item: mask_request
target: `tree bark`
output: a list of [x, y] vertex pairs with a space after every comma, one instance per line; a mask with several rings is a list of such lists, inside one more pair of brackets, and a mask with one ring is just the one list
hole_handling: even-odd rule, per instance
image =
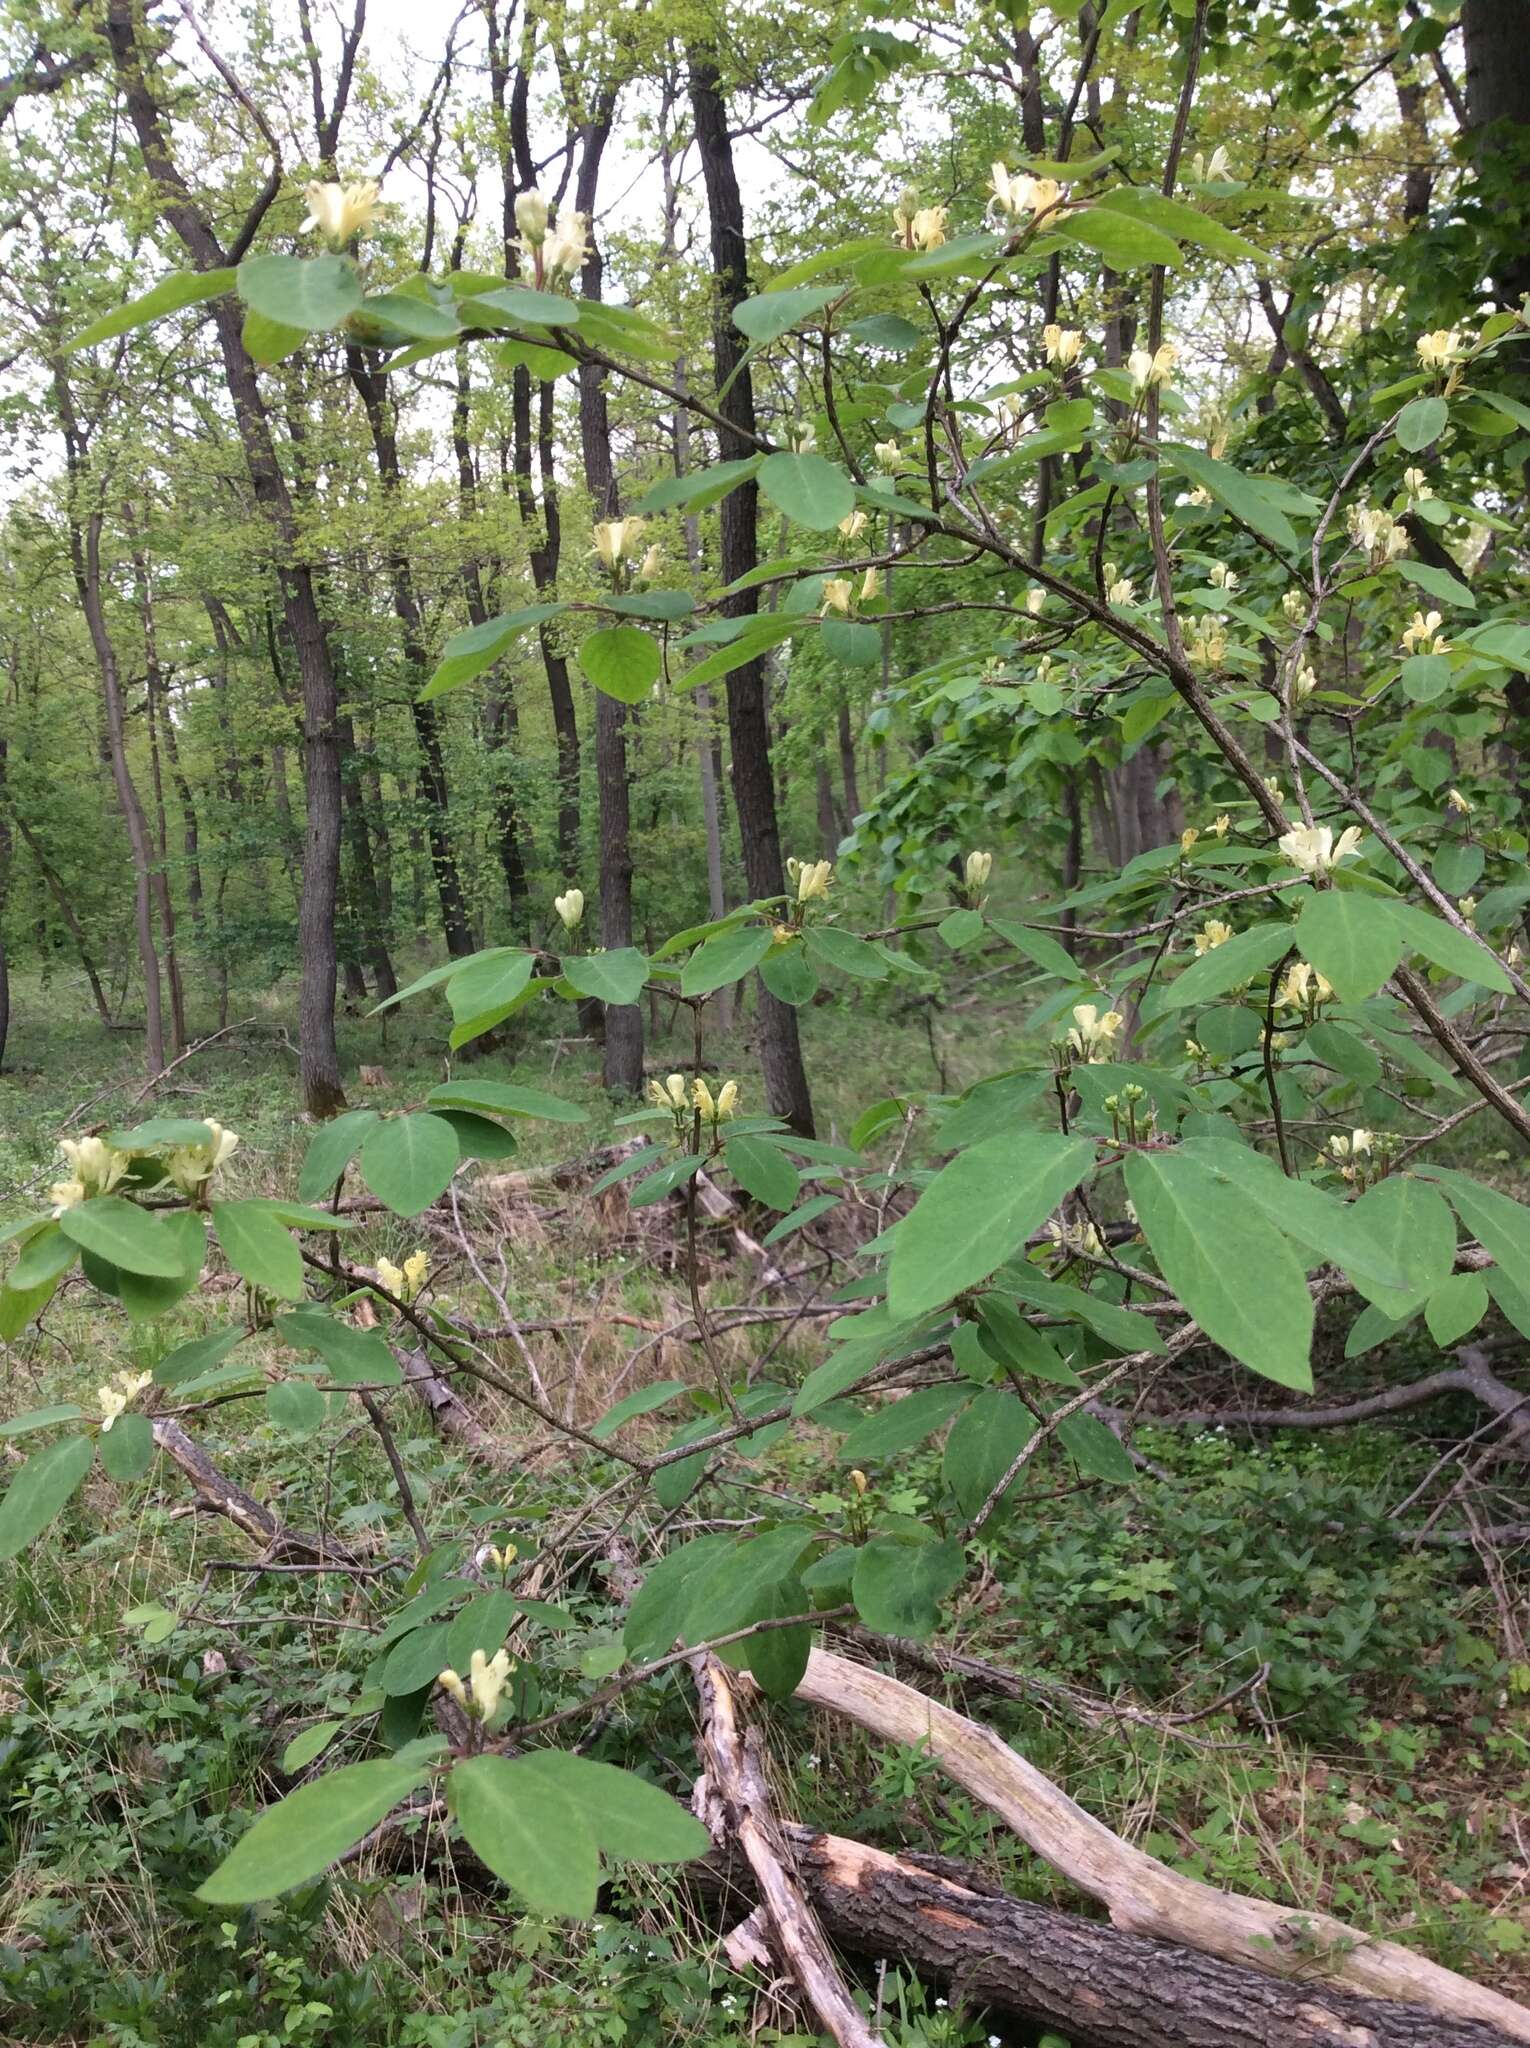
[[[393, 608], [401, 630], [411, 714], [420, 756], [418, 783], [448, 956], [459, 959], [475, 951], [449, 826], [449, 795], [436, 706], [418, 700], [431, 666], [425, 646], [421, 614], [408, 555], [398, 539], [390, 539], [387, 555]], [[385, 499], [394, 509], [389, 536], [399, 534], [398, 509], [403, 481], [398, 457], [396, 419], [386, 376], [360, 347], [346, 350], [347, 372], [362, 401]]]
[[[306, 822], [299, 920], [299, 1061], [305, 1107], [316, 1117], [330, 1117], [345, 1105], [335, 1033], [336, 919], [341, 831], [341, 777], [334, 673], [309, 565], [301, 559], [291, 497], [278, 461], [253, 361], [242, 342], [242, 315], [233, 297], [214, 300], [210, 307], [253, 495], [269, 526], [288, 629], [295, 652], [302, 691]], [[180, 171], [140, 43], [140, 0], [107, 0], [106, 32], [114, 67], [160, 212], [201, 271], [226, 267], [227, 256]]]
[[1530, 2010], [1394, 1943], [1362, 1937], [1327, 1913], [1218, 1890], [1173, 1870], [1095, 1820], [994, 1732], [895, 1679], [816, 1648], [795, 1697], [809, 1704], [842, 1714], [886, 1740], [925, 1747], [933, 1762], [1000, 1818], [1025, 1843], [1067, 1879], [1105, 1907], [1115, 1928], [1187, 1946], [1235, 1965], [1284, 1979], [1293, 1969], [1321, 1969], [1326, 1982], [1361, 1996], [1414, 2004], [1432, 2020], [1473, 2021], [1517, 2041], [1530, 2042]]
[[[1415, 2005], [1358, 1998], [1334, 1988], [1320, 1972], [1276, 1980], [1168, 1942], [1123, 1933], [1072, 1914], [1009, 1898], [976, 1871], [937, 1857], [887, 1852], [844, 1838], [785, 1823], [780, 1830], [806, 1900], [837, 1947], [870, 1958], [896, 1960], [947, 1986], [964, 2013], [1005, 2014], [1034, 2027], [1061, 2030], [1075, 2048], [1504, 2048], [1510, 2037], [1476, 2021], [1450, 2022]], [[693, 1882], [723, 1891], [733, 1912], [739, 1891], [751, 1896], [756, 1888], [740, 1854], [695, 1866]]]
[[[714, 363], [727, 430], [719, 430], [719, 454], [724, 461], [755, 453], [755, 412], [751, 371], [742, 362], [747, 343], [732, 325], [732, 309], [749, 294], [743, 210], [733, 159], [732, 140], [715, 65], [694, 49], [689, 56], [689, 87], [697, 144], [707, 194], [714, 278]], [[784, 893], [784, 873], [770, 749], [765, 664], [758, 659], [732, 671], [726, 682], [733, 788], [747, 889], [753, 899], [769, 898]], [[768, 1103], [800, 1136], [814, 1135], [813, 1112], [794, 1010], [761, 986], [758, 997], [759, 1050]], [[758, 492], [752, 479], [723, 499], [720, 511], [721, 575], [728, 585], [757, 565]], [[726, 616], [752, 614], [759, 608], [756, 590], [738, 591], [722, 604]]]
[[[627, 735], [634, 718], [632, 707], [598, 689], [595, 693], [596, 761], [599, 814], [599, 907], [601, 944], [608, 950], [631, 946], [633, 936], [633, 861], [631, 848], [630, 781]], [[579, 369], [579, 415], [584, 472], [596, 521], [618, 517], [619, 507], [612, 456], [604, 369], [586, 362]], [[643, 1082], [643, 1016], [640, 1004], [605, 1007], [603, 1078], [607, 1090], [632, 1097], [641, 1093]], [[607, 92], [583, 132], [574, 206], [587, 219], [593, 214], [601, 161], [614, 110], [614, 92]], [[603, 291], [603, 260], [592, 234], [581, 280], [582, 297], [598, 303]]]
[[1491, 272], [1500, 305], [1517, 306], [1530, 289], [1530, 213], [1525, 200], [1525, 177], [1530, 168], [1530, 43], [1523, 0], [1463, 0], [1461, 19], [1465, 47], [1467, 107], [1476, 163], [1485, 188], [1484, 199], [1498, 230], [1498, 248]]

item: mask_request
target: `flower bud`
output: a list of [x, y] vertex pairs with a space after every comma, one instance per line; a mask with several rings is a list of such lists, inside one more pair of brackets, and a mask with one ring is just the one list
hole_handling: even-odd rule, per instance
[[520, 194], [516, 199], [514, 208], [516, 224], [527, 246], [533, 249], [540, 247], [546, 238], [549, 216], [549, 207], [546, 199], [538, 190], [530, 190]]
[[585, 899], [582, 891], [576, 887], [554, 898], [554, 909], [566, 930], [572, 932], [582, 923], [585, 909]]

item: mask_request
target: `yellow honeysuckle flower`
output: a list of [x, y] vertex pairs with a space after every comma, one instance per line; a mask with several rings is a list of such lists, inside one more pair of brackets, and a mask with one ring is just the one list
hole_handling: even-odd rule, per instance
[[1061, 368], [1069, 367], [1079, 360], [1084, 338], [1081, 331], [1066, 329], [1055, 323], [1049, 323], [1044, 327], [1042, 337], [1045, 360]]
[[978, 891], [986, 886], [992, 871], [993, 857], [989, 851], [972, 851], [967, 854], [964, 864], [964, 880], [969, 893]]
[[539, 191], [533, 189], [518, 195], [514, 209], [516, 223], [525, 245], [533, 250], [541, 246], [546, 237], [549, 218], [549, 203]]
[[1357, 850], [1363, 837], [1361, 829], [1353, 826], [1345, 828], [1336, 841], [1329, 826], [1301, 826], [1279, 837], [1278, 848], [1286, 859], [1303, 873], [1316, 876], [1325, 875]]
[[1460, 360], [1462, 349], [1461, 337], [1457, 329], [1437, 329], [1419, 336], [1414, 344], [1422, 367], [1434, 370], [1443, 369]]
[[1233, 928], [1223, 921], [1211, 919], [1194, 936], [1194, 949], [1197, 956], [1203, 955], [1227, 942], [1233, 935]]
[[302, 225], [301, 233], [317, 228], [337, 250], [369, 227], [378, 209], [380, 187], [376, 180], [346, 183], [312, 182], [304, 189], [309, 212]]
[[829, 859], [801, 864], [797, 873], [796, 901], [800, 905], [827, 897], [833, 875], [833, 864]]
[[575, 887], [554, 898], [554, 910], [567, 931], [574, 931], [584, 919], [585, 899], [583, 891]]
[[829, 578], [823, 583], [820, 616], [826, 616], [831, 612], [848, 616], [852, 609], [854, 598], [854, 586], [849, 578]]

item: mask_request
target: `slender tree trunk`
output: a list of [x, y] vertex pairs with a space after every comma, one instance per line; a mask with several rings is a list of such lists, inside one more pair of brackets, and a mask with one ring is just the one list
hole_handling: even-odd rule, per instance
[[[697, 142], [708, 199], [716, 299], [714, 307], [714, 358], [722, 411], [730, 425], [719, 433], [719, 453], [725, 461], [755, 453], [755, 417], [752, 381], [747, 365], [741, 366], [746, 341], [732, 326], [732, 310], [749, 293], [742, 203], [733, 162], [732, 141], [715, 66], [694, 51], [689, 58], [689, 87]], [[764, 662], [757, 660], [733, 671], [726, 682], [733, 785], [747, 889], [752, 898], [777, 897], [785, 888], [770, 750]], [[759, 1050], [769, 1106], [803, 1136], [814, 1134], [812, 1104], [801, 1053], [796, 1012], [762, 987], [758, 997]], [[726, 585], [756, 566], [758, 499], [752, 479], [723, 500], [721, 508], [721, 574]], [[725, 613], [736, 616], [757, 611], [757, 592], [748, 588], [725, 601]]]
[[1499, 303], [1507, 308], [1520, 304], [1530, 288], [1530, 208], [1526, 202], [1526, 181], [1530, 176], [1530, 35], [1523, 0], [1463, 0], [1461, 19], [1465, 47], [1468, 120], [1487, 207], [1498, 228], [1499, 254], [1489, 269]]
[[23, 817], [13, 808], [10, 814], [72, 939], [103, 1027], [110, 1030], [116, 1021], [83, 929], [61, 877], [48, 859], [40, 843]]
[[[331, 1116], [345, 1105], [335, 1033], [336, 917], [341, 830], [341, 781], [335, 680], [310, 568], [301, 556], [291, 497], [276, 455], [253, 361], [242, 342], [242, 313], [232, 296], [213, 301], [211, 310], [251, 487], [271, 534], [286, 618], [302, 688], [306, 819], [299, 931], [300, 972], [299, 1023], [300, 1074], [306, 1108], [317, 1117]], [[228, 258], [180, 172], [167, 126], [140, 47], [139, 0], [107, 0], [106, 31], [115, 69], [158, 208], [200, 270], [226, 267]]]
[[[463, 957], [474, 950], [449, 823], [449, 794], [436, 707], [418, 700], [430, 668], [410, 561], [400, 542], [394, 541], [387, 552], [393, 608], [400, 626], [410, 698], [410, 711], [420, 755], [418, 790], [424, 813], [444, 937], [449, 957]], [[403, 482], [398, 455], [396, 418], [386, 375], [369, 362], [367, 352], [353, 346], [345, 352], [350, 379], [362, 400], [385, 499], [395, 509], [389, 533], [398, 534], [398, 509]]]
[[168, 824], [161, 756], [160, 718], [158, 700], [161, 682], [152, 661], [146, 677], [145, 722], [150, 758], [150, 782], [153, 795], [155, 857], [151, 879], [163, 948], [172, 1024], [170, 1049], [173, 1058], [183, 1050], [187, 1042], [183, 989], [177, 949], [177, 929], [168, 867], [169, 853]]
[[345, 834], [351, 862], [352, 906], [362, 959], [372, 972], [378, 1001], [396, 993], [398, 985], [381, 920], [380, 890], [360, 773], [361, 764], [350, 714], [340, 713], [336, 724], [345, 759], [352, 765], [342, 782]]
[[837, 733], [841, 779], [844, 795], [844, 805], [847, 827], [851, 829], [862, 808], [859, 790], [855, 743], [848, 694], [841, 697], [837, 714]]
[[[596, 760], [599, 807], [599, 890], [601, 943], [608, 950], [631, 946], [633, 935], [633, 873], [627, 733], [634, 716], [630, 707], [598, 689], [595, 694]], [[619, 515], [611, 446], [604, 370], [586, 363], [579, 371], [581, 441], [585, 476], [597, 521]], [[643, 1081], [643, 1016], [640, 1004], [606, 1006], [603, 1079], [612, 1092], [637, 1096]], [[576, 208], [587, 216], [593, 212], [602, 153], [610, 128], [614, 102], [607, 96], [599, 117], [586, 128], [577, 181]], [[602, 259], [592, 239], [582, 278], [583, 297], [598, 302], [602, 291]]]
[[[699, 786], [705, 838], [709, 917], [721, 919], [727, 908], [724, 869], [723, 774], [722, 746], [710, 687], [703, 684], [695, 690], [693, 699], [701, 729], [697, 746]], [[691, 468], [690, 419], [683, 404], [675, 409], [673, 424], [676, 476], [686, 475]], [[692, 512], [683, 520], [688, 562], [694, 579], [704, 573], [699, 518]], [[717, 1029], [726, 1031], [731, 1023], [734, 989], [725, 987], [712, 998]], [[683, 392], [687, 387], [687, 369], [683, 357], [675, 363], [675, 387]], [[666, 208], [666, 233], [672, 238], [672, 212]]]
[[[514, 779], [519, 758], [519, 723], [512, 682], [501, 663], [490, 676], [484, 723], [485, 740], [493, 758], [496, 849], [506, 888], [510, 930], [523, 934], [529, 931], [530, 908], [523, 826]], [[489, 616], [482, 569], [471, 534], [479, 512], [478, 485], [469, 430], [469, 379], [466, 347], [457, 349], [457, 387], [453, 410], [453, 441], [458, 471], [459, 515], [466, 539], [460, 570], [468, 616], [472, 625], [485, 624]]]
[[116, 651], [108, 629], [102, 598], [100, 567], [101, 514], [93, 510], [86, 514], [84, 532], [72, 515], [70, 521], [70, 547], [75, 583], [94, 651], [102, 687], [106, 737], [113, 781], [128, 837], [134, 877], [134, 928], [144, 988], [147, 1068], [153, 1076], [167, 1064], [162, 1005], [161, 965], [154, 931], [152, 871], [155, 862], [146, 818], [127, 760], [123, 700]]

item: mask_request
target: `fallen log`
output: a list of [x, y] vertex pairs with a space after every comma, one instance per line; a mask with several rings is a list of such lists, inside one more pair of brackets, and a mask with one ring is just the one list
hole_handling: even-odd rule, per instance
[[[849, 1839], [782, 1822], [780, 1831], [805, 1898], [836, 1947], [869, 1958], [895, 1961], [948, 1988], [963, 2007], [1061, 2031], [1076, 2048], [1508, 2048], [1511, 2036], [1475, 2021], [1449, 2022], [1417, 2005], [1362, 1998], [1336, 1988], [1319, 1970], [1284, 1980], [1159, 1940], [1119, 1931], [1063, 1911], [1012, 1899], [972, 1870], [940, 1858], [886, 1852]], [[693, 1872], [701, 1889], [725, 1897], [730, 1914], [756, 1896], [749, 1871], [738, 1855], [718, 1854]]]
[[202, 1506], [228, 1520], [262, 1551], [266, 1563], [302, 1563], [329, 1564], [340, 1570], [356, 1570], [360, 1564], [355, 1554], [331, 1538], [296, 1530], [279, 1520], [271, 1510], [226, 1475], [173, 1417], [158, 1417], [151, 1420], [154, 1441], [185, 1474]]
[[705, 1774], [697, 1787], [694, 1805], [716, 1841], [736, 1846], [749, 1866], [763, 1913], [733, 1933], [730, 1954], [739, 1961], [759, 1959], [761, 1931], [764, 1927], [818, 2023], [839, 2048], [883, 2048], [851, 1996], [822, 1931], [793, 1874], [769, 1797], [757, 1733], [740, 1724], [731, 1676], [716, 1657], [707, 1652], [693, 1660], [692, 1667], [702, 1712], [699, 1739]]
[[926, 1697], [899, 1680], [815, 1648], [796, 1697], [851, 1719], [886, 1740], [925, 1748], [932, 1760], [992, 1811], [1046, 1862], [1106, 1908], [1115, 1928], [1173, 1943], [1281, 1979], [1319, 1972], [1328, 1985], [1370, 1998], [1413, 2005], [1456, 2022], [1474, 2021], [1513, 2041], [1530, 2042], [1530, 2010], [1398, 1945], [1368, 1937], [1330, 1916], [1218, 1890], [1174, 1871], [1097, 1821], [991, 1730]]
[[468, 1457], [480, 1463], [503, 1465], [509, 1449], [480, 1424], [460, 1396], [438, 1371], [422, 1348], [397, 1354], [407, 1385], [427, 1409], [442, 1439], [460, 1448]]

